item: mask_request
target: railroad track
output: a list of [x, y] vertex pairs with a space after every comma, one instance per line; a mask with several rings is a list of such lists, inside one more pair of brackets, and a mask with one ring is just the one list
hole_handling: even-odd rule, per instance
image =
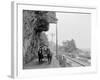
[[59, 54], [63, 53], [63, 55], [66, 55], [65, 56], [67, 60], [66, 63], [69, 62], [71, 62], [73, 67], [81, 66], [85, 67], [86, 66], [90, 66], [90, 63], [88, 62], [84, 62], [75, 58], [70, 57], [70, 56], [64, 54], [66, 54], [67, 53], [59, 52], [59, 53]]
[[[90, 63], [88, 62], [84, 62], [75, 58], [73, 58], [67, 55], [65, 55], [66, 53], [60, 52], [59, 50], [58, 55], [61, 55], [62, 54], [63, 56], [64, 54], [66, 58], [66, 63], [69, 63], [70, 64], [71, 62], [72, 66], [73, 67], [77, 67], [81, 66], [85, 67], [86, 66], [90, 66]], [[56, 52], [53, 51], [55, 54], [56, 56]]]
[[89, 64], [76, 59], [72, 58], [68, 56], [66, 56], [67, 62], [69, 60], [72, 64], [73, 66], [77, 65], [75, 66], [85, 66], [83, 67], [88, 66], [89, 66]]

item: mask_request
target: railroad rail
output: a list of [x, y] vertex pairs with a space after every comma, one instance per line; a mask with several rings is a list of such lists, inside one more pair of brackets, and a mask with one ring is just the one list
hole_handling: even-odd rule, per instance
[[72, 58], [68, 56], [66, 56], [66, 59], [68, 59], [75, 63], [80, 65], [81, 66], [85, 66], [83, 67], [88, 66], [89, 66], [89, 63], [86, 63], [76, 59]]
[[[73, 66], [74, 67], [81, 66], [85, 67], [86, 66], [90, 66], [90, 63], [88, 62], [84, 62], [75, 58], [69, 57], [71, 56], [66, 55], [65, 54], [67, 53], [61, 52], [59, 50], [58, 55], [64, 55], [65, 55], [65, 58], [66, 56], [66, 63], [71, 62]], [[56, 57], [56, 52], [53, 51], [55, 54]]]

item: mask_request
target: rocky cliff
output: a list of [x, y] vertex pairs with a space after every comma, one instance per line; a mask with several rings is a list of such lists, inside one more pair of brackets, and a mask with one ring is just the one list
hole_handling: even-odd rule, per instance
[[49, 24], [51, 23], [55, 23], [57, 19], [56, 18], [56, 14], [55, 12], [41, 11], [25, 10], [23, 10], [23, 59], [24, 63], [28, 63], [33, 60], [33, 59], [37, 57], [37, 53], [39, 46], [44, 44], [47, 45], [48, 45], [48, 40], [46, 34], [44, 32], [49, 30]]

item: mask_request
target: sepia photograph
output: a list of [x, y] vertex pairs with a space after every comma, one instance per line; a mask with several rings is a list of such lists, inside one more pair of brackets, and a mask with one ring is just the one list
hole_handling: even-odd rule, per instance
[[23, 64], [23, 69], [35, 69], [54, 68], [65, 68], [72, 67], [70, 68], [77, 67], [84, 67], [91, 66], [91, 14], [89, 13], [73, 12], [55, 11], [51, 11], [33, 10], [25, 10], [25, 8], [22, 12], [23, 22], [22, 30], [23, 38], [22, 37], [23, 42], [22, 46]]

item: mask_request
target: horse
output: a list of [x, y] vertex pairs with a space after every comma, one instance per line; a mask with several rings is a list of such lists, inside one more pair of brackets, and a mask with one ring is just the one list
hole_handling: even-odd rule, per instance
[[38, 51], [38, 58], [40, 64], [42, 61], [43, 55], [43, 51], [41, 46]]
[[47, 53], [48, 64], [50, 64], [52, 59], [52, 55], [49, 48], [47, 47], [45, 52]]

